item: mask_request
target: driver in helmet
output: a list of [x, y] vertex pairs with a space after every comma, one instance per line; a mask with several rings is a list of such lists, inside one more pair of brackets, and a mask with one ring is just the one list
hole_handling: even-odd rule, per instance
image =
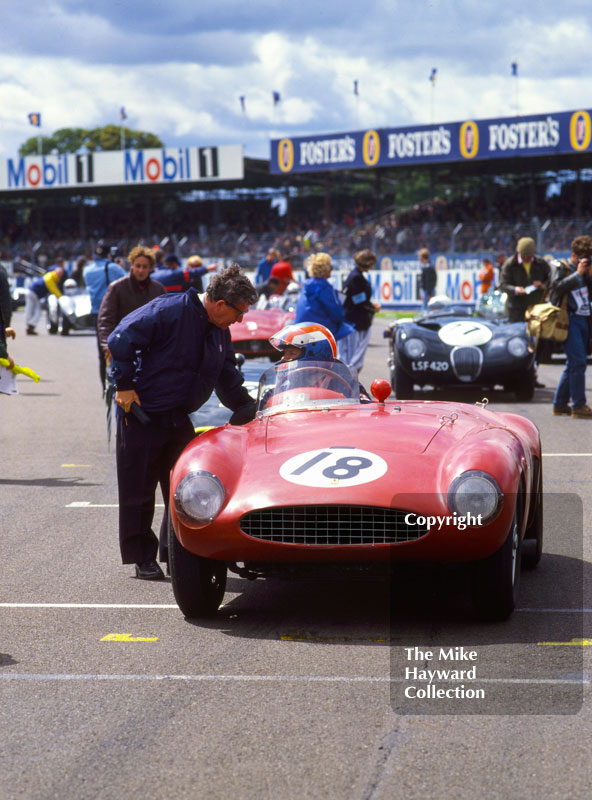
[[[333, 364], [341, 365], [345, 371], [349, 371], [346, 365], [337, 358], [337, 347], [335, 338], [329, 329], [318, 323], [301, 322], [288, 325], [269, 338], [269, 342], [282, 353], [280, 364], [297, 360], [301, 362], [309, 361], [320, 362], [330, 362], [326, 367], [330, 369]], [[363, 386], [359, 384], [361, 402], [371, 402], [369, 395]]]

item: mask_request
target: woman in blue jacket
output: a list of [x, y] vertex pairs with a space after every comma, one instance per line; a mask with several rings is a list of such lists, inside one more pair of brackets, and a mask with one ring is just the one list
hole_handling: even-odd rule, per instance
[[295, 323], [304, 322], [314, 322], [326, 326], [333, 334], [336, 340], [340, 340], [354, 331], [354, 327], [345, 321], [345, 312], [338, 293], [328, 281], [332, 270], [331, 257], [325, 253], [319, 253], [312, 256], [309, 260], [307, 271], [310, 277], [305, 281], [296, 309]]

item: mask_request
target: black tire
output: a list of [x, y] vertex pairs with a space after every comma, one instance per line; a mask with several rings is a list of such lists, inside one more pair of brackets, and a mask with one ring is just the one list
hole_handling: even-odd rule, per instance
[[177, 540], [169, 513], [168, 528], [169, 566], [173, 590], [176, 602], [185, 616], [189, 618], [204, 618], [213, 616], [217, 611], [223, 599], [226, 586], [227, 570], [226, 565], [222, 562], [197, 556], [185, 549]]
[[534, 395], [536, 378], [536, 373], [533, 366], [517, 379], [514, 388], [516, 399], [521, 402], [528, 402], [532, 400]]
[[413, 399], [414, 389], [413, 381], [403, 370], [400, 365], [397, 365], [394, 370], [394, 376], [391, 372], [391, 383], [396, 399], [401, 400]]
[[521, 563], [523, 568], [528, 569], [535, 569], [541, 560], [543, 549], [543, 522], [544, 518], [543, 507], [542, 472], [542, 462], [539, 470], [538, 489], [536, 497], [536, 503], [535, 514], [532, 522], [526, 530], [522, 547]]
[[518, 495], [511, 525], [506, 539], [501, 547], [489, 557], [473, 564], [472, 598], [474, 606], [480, 619], [488, 621], [502, 621], [508, 618], [516, 606], [519, 592], [521, 556], [521, 533], [520, 529], [522, 508], [521, 496]]

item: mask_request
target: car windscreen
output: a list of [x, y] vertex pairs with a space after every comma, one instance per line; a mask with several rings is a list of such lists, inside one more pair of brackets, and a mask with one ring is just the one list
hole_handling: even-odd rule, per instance
[[481, 295], [478, 300], [476, 310], [478, 316], [494, 321], [503, 319], [505, 316], [505, 309], [507, 294], [497, 290], [493, 292]]
[[303, 408], [312, 409], [319, 407], [349, 405], [359, 403], [360, 394], [358, 382], [346, 365], [339, 361], [294, 361], [280, 362], [266, 370], [261, 377], [259, 384], [257, 407], [258, 412], [266, 414]]
[[283, 295], [273, 294], [269, 298], [262, 294], [251, 308], [254, 308], [258, 310], [279, 310], [288, 312], [295, 311], [296, 305], [298, 301], [298, 295], [293, 292], [288, 292]]

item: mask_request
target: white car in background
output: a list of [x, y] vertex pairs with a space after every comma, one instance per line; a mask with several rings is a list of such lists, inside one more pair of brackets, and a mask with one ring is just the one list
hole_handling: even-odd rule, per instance
[[47, 297], [47, 329], [50, 334], [68, 335], [71, 330], [94, 331], [96, 327], [96, 315], [91, 314], [91, 300], [87, 288], [79, 288], [75, 280], [69, 278], [64, 283], [64, 294], [59, 298], [52, 294]]

